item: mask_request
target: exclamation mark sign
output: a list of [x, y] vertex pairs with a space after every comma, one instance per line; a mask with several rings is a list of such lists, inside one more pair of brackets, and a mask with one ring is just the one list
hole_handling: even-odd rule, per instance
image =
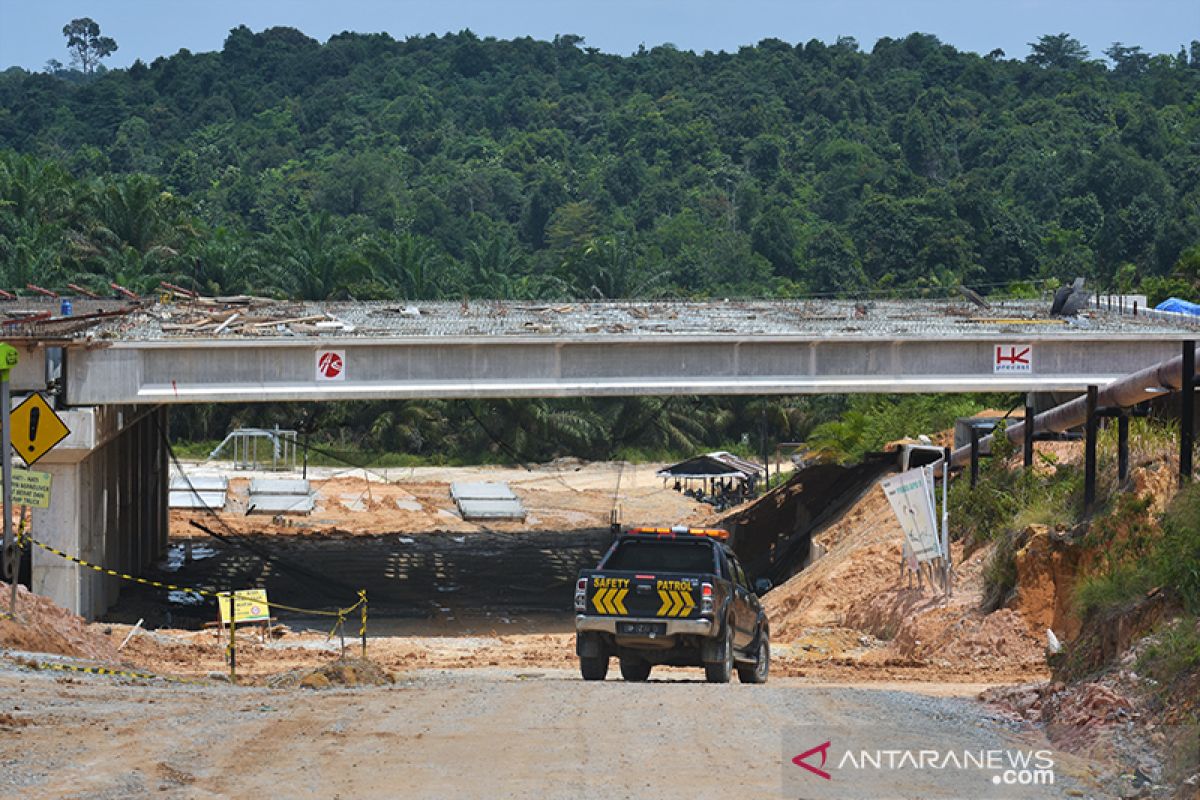
[[33, 452], [36, 450], [35, 442], [40, 418], [40, 408], [34, 407], [30, 409], [29, 430], [29, 440], [28, 451]]

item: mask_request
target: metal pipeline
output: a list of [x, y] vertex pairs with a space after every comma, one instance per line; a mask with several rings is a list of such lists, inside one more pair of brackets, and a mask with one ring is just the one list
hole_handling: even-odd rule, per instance
[[[1097, 405], [1103, 407], [1115, 407], [1128, 408], [1151, 398], [1148, 390], [1178, 391], [1182, 386], [1182, 355], [1132, 374], [1107, 385], [1099, 390]], [[1035, 416], [1033, 422], [1035, 434], [1049, 432], [1063, 432], [1083, 424], [1086, 420], [1087, 394]], [[1026, 425], [1024, 421], [1006, 428], [1007, 439], [1019, 448], [1024, 442]], [[969, 463], [971, 446], [964, 446], [953, 451], [951, 455], [951, 465], [957, 467]], [[989, 444], [994, 436], [990, 434], [980, 440], [981, 448]]]

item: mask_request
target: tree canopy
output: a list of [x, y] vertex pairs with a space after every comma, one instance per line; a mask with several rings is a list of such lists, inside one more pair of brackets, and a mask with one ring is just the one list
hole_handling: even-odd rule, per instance
[[942, 294], [962, 282], [982, 288], [1082, 274], [1097, 282], [1186, 289], [1178, 268], [1186, 250], [1200, 243], [1200, 42], [1176, 55], [1152, 55], [1116, 42], [1099, 62], [1066, 33], [1041, 37], [1024, 60], [962, 52], [925, 33], [879, 40], [867, 53], [852, 39], [794, 44], [769, 39], [731, 53], [692, 53], [661, 45], [623, 58], [584, 47], [582, 38], [496, 40], [463, 33], [396, 40], [384, 34], [341, 34], [322, 44], [291, 28], [233, 29], [220, 52], [179, 54], [87, 75], [111, 46], [90, 19], [68, 25], [81, 39], [80, 71], [0, 73], [0, 284], [15, 286], [35, 272], [43, 282], [120, 278], [145, 289], [168, 275], [213, 293], [250, 290], [311, 297], [446, 297], [795, 296], [915, 291]]
[[[1025, 58], [963, 52], [925, 33], [880, 40], [867, 52], [850, 38], [793, 44], [772, 39], [728, 53], [692, 53], [661, 45], [625, 57], [600, 53], [577, 36], [503, 41], [463, 33], [396, 40], [384, 34], [341, 34], [322, 44], [293, 29], [236, 28], [218, 52], [187, 52], [110, 71], [80, 60], [76, 69], [0, 72], [0, 288], [79, 283], [101, 291], [111, 281], [148, 293], [164, 279], [212, 294], [249, 292], [313, 299], [372, 299], [883, 296], [889, 294], [951, 295], [961, 283], [991, 294], [1084, 275], [1095, 287], [1195, 295], [1200, 277], [1200, 41], [1166, 56], [1118, 41], [1098, 60], [1066, 33], [1039, 38]], [[614, 399], [463, 404], [373, 403], [327, 409], [322, 429], [365, 447], [426, 455], [492, 452], [531, 460], [565, 453], [605, 458], [633, 447], [683, 450], [696, 444], [756, 447], [761, 400]], [[866, 424], [878, 411], [816, 398], [766, 402], [773, 437], [792, 441], [846, 409], [863, 411], [817, 433], [823, 447], [846, 456], [875, 446], [925, 411], [904, 404], [887, 432]], [[234, 422], [294, 424], [294, 407], [223, 407], [174, 416], [175, 432], [187, 439], [219, 436]], [[521, 441], [494, 438], [518, 430]]]

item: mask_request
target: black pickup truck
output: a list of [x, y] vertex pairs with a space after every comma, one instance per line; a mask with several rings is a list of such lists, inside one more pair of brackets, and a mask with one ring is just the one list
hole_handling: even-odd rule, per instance
[[622, 676], [627, 681], [646, 681], [653, 665], [703, 666], [708, 682], [728, 683], [735, 668], [742, 683], [765, 683], [769, 670], [769, 622], [757, 596], [771, 587], [764, 578], [752, 589], [740, 564], [725, 543], [725, 530], [677, 528], [634, 528], [617, 538], [595, 570], [582, 571], [577, 581], [574, 602], [576, 614], [576, 649], [584, 680], [604, 680], [612, 656], [618, 657]]

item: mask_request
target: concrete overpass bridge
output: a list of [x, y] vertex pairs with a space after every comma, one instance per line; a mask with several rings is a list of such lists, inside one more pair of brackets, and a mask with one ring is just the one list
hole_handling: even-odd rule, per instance
[[[378, 399], [947, 392], [1075, 392], [1113, 380], [1179, 354], [1180, 342], [1200, 338], [1200, 324], [1175, 316], [1093, 309], [1073, 319], [1051, 318], [1044, 302], [1003, 302], [985, 311], [967, 303], [888, 301], [528, 304], [504, 302], [303, 304], [238, 299], [164, 304], [76, 301], [76, 316], [64, 318], [37, 302], [8, 305], [3, 340], [23, 350], [21, 363], [12, 376], [14, 393], [41, 391], [54, 396], [73, 434], [37, 465], [54, 476], [51, 507], [34, 513], [34, 530], [48, 545], [133, 574], [160, 556], [166, 544], [167, 466], [162, 440], [167, 405], [192, 403], [321, 401]], [[116, 599], [117, 581], [34, 550], [33, 589], [86, 616], [99, 615]]]

